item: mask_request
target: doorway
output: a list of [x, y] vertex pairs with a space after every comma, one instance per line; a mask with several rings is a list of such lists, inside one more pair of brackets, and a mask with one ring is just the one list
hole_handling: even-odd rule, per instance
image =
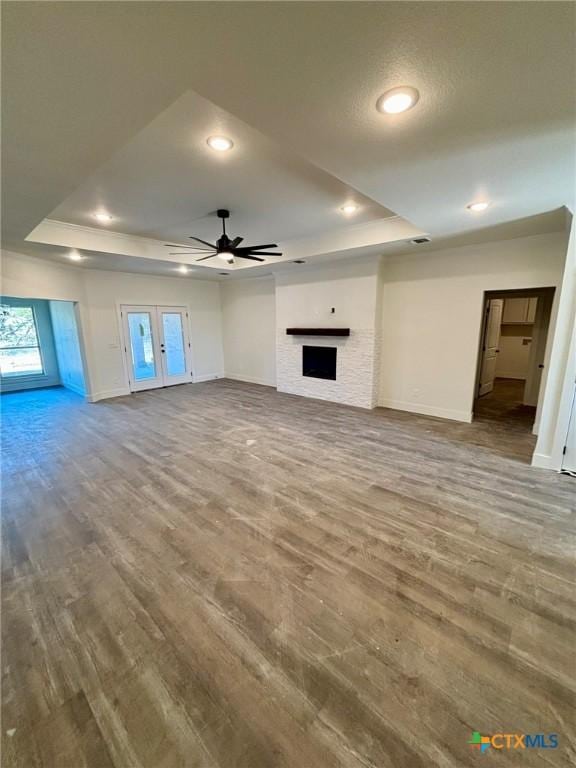
[[187, 383], [192, 381], [191, 349], [188, 326], [188, 312], [186, 307], [171, 306], [131, 305], [122, 305], [120, 309], [124, 339], [124, 348], [130, 391], [133, 392]]
[[539, 398], [545, 363], [547, 341], [554, 294], [554, 287], [528, 290], [494, 291], [485, 293], [474, 401], [474, 416], [479, 419], [512, 423], [523, 426], [535, 432], [537, 428]]
[[76, 302], [55, 300], [22, 298], [2, 296], [0, 300], [0, 387], [3, 393], [62, 386], [85, 397], [86, 391], [84, 370], [85, 365], [78, 320], [78, 307]]

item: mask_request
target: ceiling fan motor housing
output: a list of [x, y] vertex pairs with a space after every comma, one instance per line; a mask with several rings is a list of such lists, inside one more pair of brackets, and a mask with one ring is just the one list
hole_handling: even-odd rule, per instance
[[216, 243], [218, 253], [228, 252], [230, 247], [231, 242], [225, 231], [225, 220], [229, 218], [230, 214], [229, 210], [225, 209], [217, 209], [217, 215], [223, 222], [223, 233]]

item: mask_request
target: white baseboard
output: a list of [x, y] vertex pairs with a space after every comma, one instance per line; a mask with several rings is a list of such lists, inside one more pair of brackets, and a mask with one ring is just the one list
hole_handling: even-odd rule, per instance
[[85, 390], [80, 387], [68, 384], [62, 384], [63, 387], [81, 396], [85, 397], [87, 395], [86, 394]]
[[471, 423], [473, 418], [472, 412], [468, 411], [460, 411], [435, 407], [412, 402], [385, 399], [379, 401], [378, 406], [423, 415], [431, 416], [468, 423]]
[[249, 383], [257, 384], [276, 388], [276, 382], [256, 377], [251, 377], [240, 374], [225, 372], [225, 378], [244, 382]]
[[532, 466], [534, 467], [556, 471], [560, 471], [561, 467], [562, 461], [551, 455], [538, 453], [534, 453], [532, 457]]
[[[116, 389], [98, 392], [87, 395], [87, 400], [90, 402], [95, 402], [106, 399], [123, 396], [132, 394], [128, 387], [122, 387]], [[194, 377], [193, 381], [188, 383], [199, 383], [223, 378], [223, 374], [208, 374]]]
[[132, 394], [131, 393], [128, 387], [122, 387], [116, 389], [92, 393], [87, 396], [87, 401], [93, 403], [101, 400], [108, 399], [123, 396]]
[[224, 378], [224, 373], [211, 373], [213, 374], [194, 375], [192, 383], [200, 383], [214, 380]]

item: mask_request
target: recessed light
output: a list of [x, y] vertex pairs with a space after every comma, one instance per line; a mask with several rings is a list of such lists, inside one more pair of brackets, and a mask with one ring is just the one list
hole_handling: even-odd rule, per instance
[[188, 267], [186, 265], [182, 265], [177, 268], [177, 270], [182, 274], [187, 274], [189, 271]]
[[222, 272], [218, 274], [221, 276], [229, 276], [229, 273]]
[[404, 112], [413, 107], [417, 102], [419, 98], [419, 93], [416, 88], [408, 86], [400, 86], [392, 89], [386, 92], [377, 100], [376, 107], [378, 111], [389, 114], [396, 114]]
[[294, 260], [293, 263], [298, 264], [305, 264], [306, 262], [306, 261], [302, 259], [297, 259], [299, 260]]
[[410, 243], [414, 245], [418, 245], [430, 242], [432, 238], [425, 236], [420, 237], [414, 238], [410, 240]]
[[221, 136], [210, 136], [207, 140], [207, 144], [213, 149], [217, 151], [225, 151], [230, 150], [233, 146], [233, 141], [227, 137]]
[[467, 209], [476, 212], [481, 212], [485, 210], [489, 207], [490, 203], [486, 201], [478, 201], [467, 205]]
[[93, 214], [93, 217], [98, 221], [102, 223], [108, 223], [113, 220], [113, 216], [108, 213], [104, 211], [98, 211]]
[[81, 254], [76, 251], [70, 251], [68, 254], [68, 258], [73, 261], [80, 261], [84, 258]]
[[344, 213], [348, 215], [350, 215], [354, 213], [358, 210], [358, 205], [357, 205], [353, 203], [349, 203], [342, 206], [340, 210]]

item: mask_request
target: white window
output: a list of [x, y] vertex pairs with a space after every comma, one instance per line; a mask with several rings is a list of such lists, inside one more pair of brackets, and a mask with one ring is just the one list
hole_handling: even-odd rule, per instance
[[22, 306], [0, 305], [0, 373], [2, 377], [10, 377], [43, 375], [44, 371], [34, 310], [32, 306]]

